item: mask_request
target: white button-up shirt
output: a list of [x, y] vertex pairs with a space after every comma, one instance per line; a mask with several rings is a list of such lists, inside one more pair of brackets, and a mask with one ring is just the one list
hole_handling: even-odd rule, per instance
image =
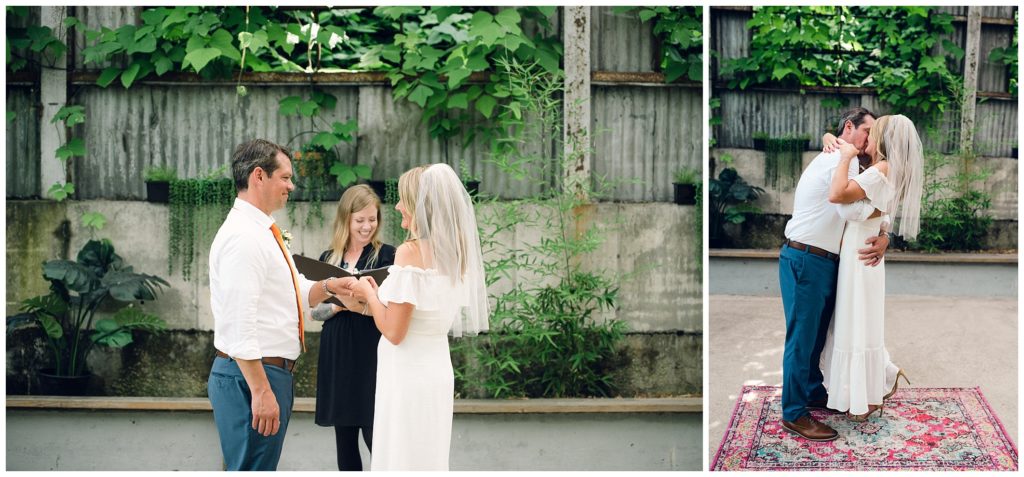
[[[209, 259], [211, 303], [214, 320], [214, 344], [217, 349], [237, 359], [259, 359], [263, 357], [281, 357], [295, 360], [301, 352], [295, 292], [290, 267], [295, 268], [289, 252], [286, 260], [270, 228], [275, 220], [247, 201], [236, 198], [232, 208], [213, 241]], [[308, 280], [296, 271], [301, 301], [306, 317], [309, 312], [308, 294], [315, 282]]]
[[[864, 199], [850, 204], [831, 204], [828, 199], [829, 191], [835, 170], [840, 161], [840, 153], [836, 151], [831, 153], [822, 153], [815, 157], [800, 177], [794, 196], [793, 214], [786, 226], [785, 235], [788, 239], [821, 248], [838, 255], [846, 220], [866, 220], [876, 209]], [[855, 177], [859, 173], [858, 161], [852, 160], [848, 174], [849, 179]], [[882, 222], [889, 223], [889, 218], [885, 215]]]

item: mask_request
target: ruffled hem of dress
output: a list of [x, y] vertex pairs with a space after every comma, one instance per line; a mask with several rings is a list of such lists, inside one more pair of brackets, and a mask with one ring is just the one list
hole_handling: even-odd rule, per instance
[[869, 404], [881, 404], [883, 395], [888, 391], [885, 387], [885, 374], [888, 361], [887, 352], [883, 346], [859, 352], [832, 350], [830, 368], [826, 371], [823, 384], [828, 392], [828, 407], [840, 411], [849, 411], [855, 414], [867, 413]]

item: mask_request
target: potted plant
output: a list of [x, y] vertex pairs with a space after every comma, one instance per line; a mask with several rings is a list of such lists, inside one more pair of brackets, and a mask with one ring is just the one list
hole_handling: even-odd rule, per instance
[[[88, 241], [79, 252], [76, 260], [50, 260], [42, 264], [44, 278], [50, 282], [50, 293], [22, 301], [21, 313], [8, 318], [8, 334], [23, 327], [36, 326], [43, 330], [54, 359], [53, 368], [38, 370], [40, 389], [44, 394], [73, 395], [83, 394], [89, 379], [86, 360], [90, 350], [97, 344], [114, 348], [124, 347], [133, 341], [132, 330], [158, 332], [166, 328], [165, 321], [134, 306], [135, 301], [153, 300], [161, 287], [170, 285], [160, 277], [136, 272], [117, 255], [110, 241], [105, 239]], [[118, 309], [111, 317], [94, 321], [96, 311], [112, 303]]]
[[722, 159], [728, 165], [722, 170], [717, 179], [711, 179], [709, 188], [710, 204], [710, 229], [709, 233], [712, 246], [719, 246], [724, 240], [724, 226], [726, 222], [737, 224], [744, 222], [746, 218], [744, 214], [760, 212], [760, 209], [752, 205], [765, 191], [761, 188], [748, 184], [733, 167], [728, 167], [729, 161]]
[[762, 151], [766, 150], [767, 140], [769, 139], [769, 135], [764, 132], [759, 131], [752, 134], [752, 136], [754, 149]]
[[155, 166], [147, 169], [144, 174], [144, 180], [146, 185], [147, 197], [147, 202], [160, 203], [169, 203], [170, 183], [177, 178], [176, 170], [171, 167], [165, 167]]
[[459, 166], [460, 174], [460, 178], [471, 197], [476, 197], [479, 192], [480, 180], [479, 176], [474, 175], [470, 169], [466, 160], [462, 160]]
[[697, 168], [683, 167], [676, 172], [673, 178], [675, 203], [679, 205], [695, 205], [696, 201], [697, 185], [701, 182], [700, 172]]

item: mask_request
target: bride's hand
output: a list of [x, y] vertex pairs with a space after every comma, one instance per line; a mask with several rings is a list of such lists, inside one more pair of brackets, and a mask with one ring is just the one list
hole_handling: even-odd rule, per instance
[[830, 133], [825, 133], [822, 138], [823, 150], [824, 153], [829, 153], [833, 152], [837, 150], [841, 144], [845, 144], [846, 142]]
[[844, 143], [839, 146], [839, 150], [842, 160], [846, 160], [851, 159], [858, 156], [860, 152], [857, 148], [850, 144], [844, 142]]
[[352, 294], [351, 296], [355, 297], [361, 301], [366, 302], [370, 296], [375, 296], [377, 292], [377, 285], [372, 277], [366, 276], [356, 281], [348, 282], [349, 284], [348, 288]]

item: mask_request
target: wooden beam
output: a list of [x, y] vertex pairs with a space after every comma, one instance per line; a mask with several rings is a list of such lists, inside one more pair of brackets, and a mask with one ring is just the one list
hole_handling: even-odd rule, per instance
[[[63, 126], [62, 122], [51, 124], [51, 119], [67, 104], [68, 90], [67, 55], [61, 55], [56, 58], [52, 68], [41, 68], [39, 80], [40, 86], [40, 99], [42, 110], [39, 118], [40, 162], [39, 197], [48, 198], [48, 190], [55, 184], [64, 185], [68, 181], [67, 165], [56, 157], [56, 150], [67, 142], [69, 129]], [[40, 6], [41, 26], [50, 28], [59, 38], [64, 30], [63, 22], [67, 15], [67, 7], [61, 6]]]
[[976, 109], [977, 87], [981, 33], [981, 7], [969, 6], [965, 47], [964, 66], [963, 95], [961, 109], [960, 149], [964, 154], [969, 155], [973, 152], [973, 144]]
[[575, 194], [578, 200], [585, 202], [589, 200], [587, 192], [590, 180], [591, 112], [591, 55], [590, 16], [591, 8], [587, 6], [564, 7], [564, 85], [563, 150], [565, 161], [565, 169], [563, 173], [563, 184], [564, 190]]

